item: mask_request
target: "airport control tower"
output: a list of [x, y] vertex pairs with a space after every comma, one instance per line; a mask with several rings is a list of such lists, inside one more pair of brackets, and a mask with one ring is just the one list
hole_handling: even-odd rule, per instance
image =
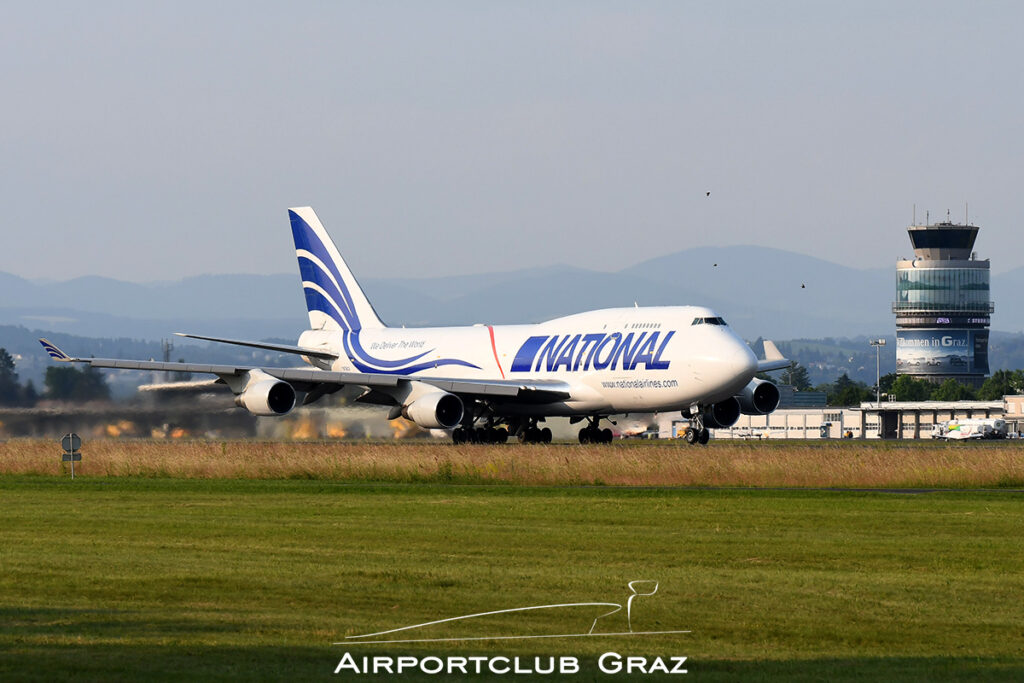
[[935, 224], [909, 226], [908, 232], [915, 254], [914, 260], [900, 260], [897, 264], [897, 297], [892, 309], [896, 316], [897, 372], [939, 383], [950, 377], [977, 388], [988, 374], [988, 346], [990, 321], [994, 306], [990, 298], [990, 264], [988, 260], [978, 260], [973, 250], [979, 227], [971, 225], [958, 225], [947, 221]]

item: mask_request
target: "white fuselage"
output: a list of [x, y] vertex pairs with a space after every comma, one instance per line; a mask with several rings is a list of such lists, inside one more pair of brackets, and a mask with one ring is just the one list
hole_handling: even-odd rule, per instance
[[536, 324], [430, 328], [378, 328], [356, 331], [307, 331], [298, 339], [301, 347], [330, 351], [340, 355], [333, 363], [315, 359], [306, 360], [318, 368], [347, 372], [386, 373], [417, 377], [440, 377], [494, 381], [531, 381], [556, 380], [569, 385], [571, 397], [563, 402], [535, 406], [519, 404], [505, 406], [509, 414], [563, 415], [681, 410], [697, 403], [708, 405], [738, 394], [753, 378], [758, 362], [747, 344], [712, 311], [698, 306], [607, 309], [585, 312]]

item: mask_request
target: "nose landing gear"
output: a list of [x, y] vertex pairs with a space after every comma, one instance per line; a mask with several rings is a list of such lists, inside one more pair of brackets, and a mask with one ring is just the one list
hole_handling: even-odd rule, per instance
[[704, 446], [708, 443], [710, 435], [708, 430], [704, 424], [703, 413], [699, 408], [695, 411], [691, 407], [690, 425], [685, 434], [684, 438], [687, 443], [691, 445], [699, 444]]
[[684, 438], [687, 443], [691, 445], [699, 444], [702, 445], [706, 445], [709, 440], [709, 432], [705, 427], [698, 430], [691, 427], [686, 433]]

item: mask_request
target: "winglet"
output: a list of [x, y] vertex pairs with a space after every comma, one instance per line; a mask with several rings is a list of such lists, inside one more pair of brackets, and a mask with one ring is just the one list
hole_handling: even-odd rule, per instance
[[40, 338], [39, 341], [50, 357], [56, 361], [65, 362], [69, 362], [74, 360], [51, 342], [44, 338]]

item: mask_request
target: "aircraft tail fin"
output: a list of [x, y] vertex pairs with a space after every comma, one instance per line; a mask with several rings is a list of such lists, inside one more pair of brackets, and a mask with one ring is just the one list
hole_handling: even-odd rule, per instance
[[758, 361], [758, 371], [767, 371], [788, 368], [792, 362], [785, 358], [773, 341], [767, 340], [763, 340], [765, 359]]
[[765, 355], [765, 360], [775, 361], [784, 359], [784, 355], [779, 350], [773, 341], [769, 340], [763, 340], [763, 344]]
[[348, 267], [337, 248], [311, 207], [289, 208], [289, 215], [310, 322], [311, 329], [344, 330], [355, 331], [364, 328], [381, 328], [386, 327], [375, 311]]

